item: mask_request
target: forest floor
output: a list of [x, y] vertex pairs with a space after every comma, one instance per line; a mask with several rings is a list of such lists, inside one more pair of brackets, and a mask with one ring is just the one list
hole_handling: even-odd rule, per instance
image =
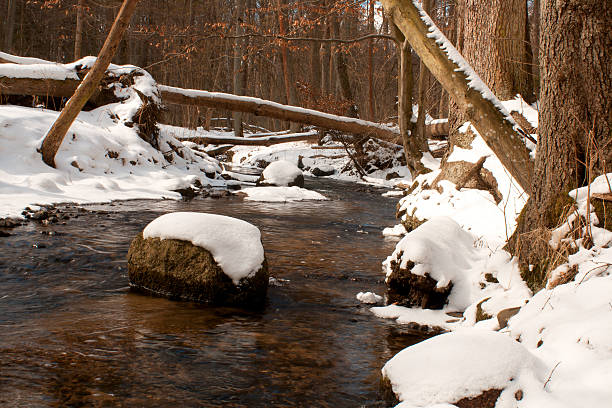
[[[178, 140], [193, 131], [161, 125], [159, 151], [139, 138], [135, 130], [114, 119], [104, 108], [81, 113], [66, 138], [56, 158], [57, 169], [45, 166], [37, 149], [58, 112], [43, 109], [1, 105], [0, 110], [0, 217], [21, 220], [46, 206], [61, 202], [94, 203], [140, 198], [161, 199], [180, 199], [187, 190], [204, 193], [255, 186], [256, 176], [237, 171], [238, 167], [254, 169], [280, 159], [301, 165], [306, 175], [317, 174], [315, 169], [329, 173], [329, 177], [388, 187], [387, 194], [401, 197], [398, 207], [403, 223], [387, 228], [383, 234], [401, 237], [394, 252], [383, 263], [383, 272], [390, 273], [392, 262], [413, 263], [412, 273], [431, 276], [443, 286], [452, 281], [453, 288], [446, 308], [437, 311], [391, 305], [371, 307], [374, 314], [382, 318], [395, 319], [399, 325], [415, 323], [449, 332], [403, 350], [382, 369], [402, 407], [441, 407], [494, 390], [500, 393], [496, 407], [612, 407], [612, 274], [612, 232], [599, 227], [583, 190], [569, 193], [576, 201], [575, 219], [588, 217], [594, 225], [588, 226], [592, 244], [565, 236], [572, 229], [571, 220], [554, 233], [550, 246], [573, 248], [550, 274], [548, 287], [533, 293], [521, 277], [517, 262], [502, 248], [526, 199], [478, 136], [469, 150], [453, 153], [470, 162], [489, 155], [487, 167], [495, 176], [502, 198], [499, 202], [487, 191], [461, 188], [444, 181], [431, 188], [440, 171], [439, 160], [429, 156], [423, 162], [432, 171], [413, 180], [405, 167], [387, 168], [362, 178], [350, 169], [350, 159], [341, 147], [330, 142], [326, 148], [300, 141], [264, 147], [235, 147], [225, 154], [226, 163], [212, 157], [200, 146]], [[312, 198], [306, 189], [280, 190], [261, 196], [247, 194], [247, 200], [284, 201]], [[591, 192], [608, 193], [607, 179], [602, 175], [592, 183]], [[359, 294], [360, 301], [381, 302], [380, 296]], [[421, 225], [408, 233], [404, 226], [409, 220]]]

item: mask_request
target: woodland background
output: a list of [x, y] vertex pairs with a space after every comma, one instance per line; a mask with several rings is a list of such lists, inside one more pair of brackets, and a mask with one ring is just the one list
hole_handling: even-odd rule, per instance
[[[354, 116], [375, 121], [397, 121], [398, 69], [398, 48], [390, 35], [392, 30], [379, 2], [346, 0], [314, 0], [302, 1], [280, 0], [142, 0], [113, 62], [119, 64], [132, 64], [147, 69], [159, 83], [183, 87], [242, 94], [342, 115]], [[1, 20], [2, 50], [18, 55], [37, 57], [60, 62], [69, 62], [86, 55], [97, 55], [121, 4], [120, 0], [0, 0], [0, 10], [6, 10], [6, 18]], [[467, 0], [432, 0], [424, 4], [441, 30], [461, 51], [464, 35], [476, 36], [474, 40], [486, 40], [484, 33], [494, 33], [491, 46], [481, 45], [471, 53], [481, 53], [484, 60], [490, 59], [485, 53], [492, 47], [509, 47], [519, 45], [524, 54], [521, 59], [505, 58], [505, 68], [524, 74], [523, 96], [529, 100], [538, 84], [538, 18], [539, 1], [480, 2]], [[419, 58], [413, 52], [412, 61], [415, 85], [423, 76], [422, 91], [423, 108], [434, 118], [448, 118], [449, 104], [448, 95], [419, 65]], [[192, 127], [203, 124], [206, 115], [191, 107], [173, 107], [166, 114], [165, 122]], [[247, 117], [242, 121], [272, 130], [280, 130], [285, 125], [273, 119]], [[491, 16], [524, 28], [521, 33], [497, 32]], [[412, 92], [416, 99], [420, 88], [416, 85]], [[466, 58], [473, 64], [468, 48]]]

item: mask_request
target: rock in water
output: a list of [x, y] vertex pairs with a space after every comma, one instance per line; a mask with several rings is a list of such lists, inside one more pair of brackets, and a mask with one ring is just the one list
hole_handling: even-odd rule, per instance
[[386, 280], [388, 287], [388, 304], [395, 304], [408, 307], [416, 307], [432, 309], [442, 309], [447, 302], [447, 299], [452, 289], [453, 284], [450, 281], [446, 286], [440, 287], [437, 286], [438, 282], [430, 277], [429, 275], [421, 276], [414, 274], [411, 271], [415, 264], [409, 261], [407, 268], [401, 268], [399, 262], [391, 261], [391, 267], [392, 271], [389, 275]]
[[322, 164], [315, 167], [311, 169], [311, 172], [314, 176], [319, 177], [323, 177], [332, 175], [335, 173], [335, 169], [333, 166], [329, 165]]
[[286, 186], [290, 187], [293, 186], [304, 187], [304, 179], [302, 171], [297, 166], [290, 162], [283, 160], [279, 160], [268, 165], [264, 170], [260, 178], [257, 182], [257, 186], [277, 186], [282, 187]]
[[474, 236], [460, 227], [456, 222], [447, 217], [437, 217], [426, 222], [403, 237], [392, 254], [383, 263], [386, 274], [386, 282], [388, 286], [388, 302], [404, 306], [440, 309], [447, 303], [454, 310], [463, 310], [471, 303], [470, 292], [473, 271], [469, 260], [477, 256], [477, 250], [474, 246]]
[[243, 306], [261, 306], [265, 301], [269, 279], [267, 265], [261, 244], [259, 230], [254, 226], [242, 220], [213, 214], [191, 213], [171, 213], [158, 218], [151, 223], [132, 241], [128, 254], [128, 274], [131, 288], [147, 293], [164, 296], [169, 298], [193, 301], [214, 305]]

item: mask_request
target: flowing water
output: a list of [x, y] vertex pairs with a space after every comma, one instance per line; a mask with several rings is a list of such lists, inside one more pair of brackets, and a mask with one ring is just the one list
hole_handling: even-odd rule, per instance
[[[32, 223], [12, 230], [10, 237], [0, 238], [0, 406], [27, 406], [266, 407], [384, 407], [379, 390], [381, 365], [402, 348], [421, 340], [376, 317], [354, 298], [358, 291], [384, 292], [380, 262], [392, 252], [395, 242], [382, 237], [381, 229], [394, 223], [395, 199], [384, 198], [377, 189], [329, 180], [307, 180], [307, 186], [328, 196], [331, 201], [288, 204], [253, 203], [234, 198], [197, 198], [191, 201], [139, 200], [92, 206], [64, 225], [44, 226]], [[129, 292], [125, 258], [132, 238], [157, 216], [172, 211], [214, 212], [247, 220], [260, 228], [271, 275], [279, 282], [269, 288], [267, 307], [259, 311], [209, 307], [146, 296]]]

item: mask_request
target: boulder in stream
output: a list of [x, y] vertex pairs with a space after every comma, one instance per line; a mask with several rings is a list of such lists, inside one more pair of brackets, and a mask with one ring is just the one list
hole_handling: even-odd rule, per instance
[[293, 186], [304, 187], [304, 179], [302, 171], [297, 166], [290, 162], [284, 160], [280, 160], [271, 163], [265, 168], [257, 182], [257, 186], [270, 186], [289, 187]]
[[330, 165], [322, 164], [314, 167], [310, 170], [313, 175], [317, 177], [323, 177], [333, 175], [336, 171], [334, 167]]
[[194, 301], [214, 305], [220, 305], [254, 307], [261, 306], [265, 301], [269, 276], [263, 248], [258, 228], [242, 220], [214, 214], [178, 212], [164, 215], [151, 222], [132, 242], [128, 254], [128, 271], [130, 286], [136, 290], [175, 299]]
[[426, 222], [410, 232], [398, 243], [394, 252], [383, 263], [386, 274], [386, 282], [388, 286], [388, 303], [394, 303], [402, 306], [417, 307], [432, 309], [442, 309], [447, 303], [451, 310], [463, 310], [472, 303], [471, 296], [471, 287], [475, 272], [472, 270], [470, 260], [476, 256], [475, 239], [472, 234], [464, 230], [453, 220], [447, 217], [437, 217]]
[[535, 389], [540, 389], [548, 370], [543, 363], [522, 345], [507, 334], [484, 330], [454, 332], [439, 335], [404, 349], [387, 362], [382, 370], [382, 382], [385, 398], [395, 404], [400, 401], [412, 406], [424, 406], [450, 404], [462, 408], [494, 408], [499, 398], [504, 401], [504, 406], [515, 406], [514, 402]]

